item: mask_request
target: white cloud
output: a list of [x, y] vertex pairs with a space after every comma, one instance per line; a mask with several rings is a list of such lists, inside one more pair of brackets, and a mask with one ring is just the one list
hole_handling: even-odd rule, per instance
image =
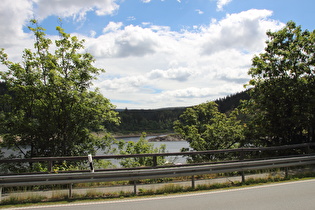
[[[89, 46], [97, 52], [104, 52], [98, 55], [98, 65], [103, 65], [107, 67], [107, 75], [119, 75], [119, 79], [109, 79], [104, 82], [101, 89], [106, 97], [119, 101], [122, 97], [131, 103], [118, 103], [119, 107], [139, 108], [139, 102], [142, 108], [173, 106], [186, 106], [201, 103], [207, 100], [211, 100], [244, 90], [243, 86], [249, 79], [247, 72], [250, 67], [253, 55], [262, 51], [265, 45], [266, 31], [278, 29], [284, 25], [267, 18], [273, 13], [267, 10], [250, 10], [236, 14], [230, 14], [221, 20], [214, 20], [207, 26], [197, 29], [192, 32], [188, 31], [176, 32], [162, 26], [150, 26], [145, 28], [131, 25], [123, 27], [114, 32], [107, 33], [94, 40], [95, 44]], [[110, 57], [106, 52], [112, 52]], [[107, 56], [103, 61], [102, 56]], [[99, 43], [108, 43], [103, 45]]]
[[145, 26], [151, 25], [151, 23], [149, 22], [142, 22], [142, 25]]
[[91, 11], [95, 11], [96, 15], [106, 15], [111, 14], [119, 8], [118, 4], [115, 4], [116, 0], [88, 0], [90, 1], [82, 0], [62, 0], [64, 1], [56, 0], [35, 0], [37, 7], [37, 13], [40, 19], [43, 19], [51, 15], [56, 15], [62, 17], [72, 17], [77, 20], [84, 19], [87, 12]]
[[148, 75], [148, 79], [152, 79], [150, 80], [157, 79], [167, 79], [181, 81], [187, 81], [191, 75], [192, 76], [194, 74], [193, 70], [190, 68], [178, 67], [180, 68], [173, 68], [166, 70], [158, 70], [160, 69], [152, 70]]
[[199, 104], [207, 101], [214, 100], [219, 99], [217, 98], [223, 97], [230, 93], [232, 89], [235, 90], [232, 85], [223, 85], [219, 88], [215, 87], [206, 87], [202, 88], [194, 87], [183, 88], [183, 89], [170, 90], [163, 92], [162, 93], [151, 98], [150, 102], [153, 104], [155, 103], [159, 103], [163, 102], [164, 105], [165, 103], [165, 107], [171, 106], [172, 104], [176, 104], [179, 106], [191, 106]]
[[110, 22], [104, 29], [103, 31], [105, 34], [99, 37], [90, 47], [94, 55], [101, 57], [105, 56], [108, 57], [127, 57], [132, 56], [141, 57], [147, 55], [154, 54], [159, 47], [159, 35], [154, 32], [150, 29], [146, 28], [141, 28], [140, 26], [136, 26], [130, 25], [123, 28], [125, 29], [119, 29], [122, 27], [122, 23], [118, 23]]
[[220, 21], [212, 20], [210, 27], [204, 28], [204, 40], [202, 52], [205, 54], [210, 54], [215, 53], [219, 51], [231, 48], [249, 52], [258, 51], [262, 49], [264, 45], [263, 39], [266, 39], [266, 35], [265, 35], [267, 28], [264, 26], [269, 25], [271, 30], [279, 28], [279, 24], [275, 22], [266, 18], [272, 15], [272, 11], [268, 10], [257, 10], [253, 9], [236, 14], [228, 14], [225, 19]]
[[217, 9], [218, 11], [222, 11], [224, 6], [225, 6], [231, 2], [233, 0], [218, 0], [217, 3]]
[[202, 10], [198, 9], [194, 10], [199, 14], [202, 15], [200, 14], [204, 14], [204, 12]]
[[133, 21], [137, 19], [133, 16], [131, 16], [127, 17], [128, 22], [129, 21]]
[[2, 47], [8, 47], [14, 44], [18, 44], [19, 40], [26, 38], [26, 34], [24, 34], [23, 29], [23, 25], [26, 24], [29, 19], [32, 18], [33, 13], [32, 8], [32, 1], [22, 0], [18, 0], [14, 1], [10, 0], [1, 0], [0, 12], [1, 16], [0, 17], [0, 35], [1, 39], [0, 42]]
[[101, 87], [101, 88], [105, 88], [107, 90], [118, 92], [125, 92], [127, 89], [129, 93], [131, 92], [135, 92], [137, 91], [147, 84], [146, 82], [147, 80], [145, 77], [140, 75], [141, 76], [134, 76], [119, 78], [117, 78], [109, 80], [104, 80], [97, 85]]
[[90, 32], [90, 37], [95, 37], [96, 35], [96, 31], [92, 30]]
[[202, 88], [190, 87], [188, 88], [175, 90], [167, 91], [166, 91], [157, 97], [160, 99], [166, 98], [170, 98], [183, 99], [188, 98], [208, 98], [214, 95], [216, 95], [216, 91], [212, 88]]
[[[91, 30], [88, 36], [76, 35], [86, 40], [85, 45], [86, 51], [92, 53], [96, 59], [95, 65], [106, 70], [105, 74], [100, 75], [95, 84], [105, 96], [111, 100], [120, 108], [157, 108], [171, 106], [188, 106], [219, 98], [243, 90], [243, 85], [249, 78], [247, 74], [253, 55], [262, 51], [265, 45], [266, 36], [265, 34], [268, 29], [275, 30], [284, 26], [273, 20], [269, 19], [273, 12], [266, 10], [251, 10], [240, 13], [230, 14], [220, 20], [214, 20], [205, 26], [196, 26], [193, 31], [173, 31], [167, 26], [154, 25], [145, 21], [140, 25], [125, 25], [120, 22], [109, 22], [103, 30], [103, 34], [97, 36], [95, 31]], [[77, 0], [55, 1], [49, 0], [4, 0], [0, 9], [1, 14], [0, 21], [0, 46], [4, 47], [9, 55], [16, 55], [16, 51], [21, 53], [24, 48], [32, 46], [34, 39], [27, 33], [23, 32], [23, 24], [33, 16], [35, 7], [40, 17], [44, 18], [50, 15], [56, 15], [68, 17], [84, 17], [88, 11], [94, 11], [97, 15], [110, 14], [116, 11], [118, 7], [114, 0], [93, 0], [89, 1]]]
[[112, 32], [114, 32], [120, 29], [123, 25], [123, 23], [121, 22], [111, 22], [113, 21], [109, 22], [109, 24], [103, 29], [103, 33]]

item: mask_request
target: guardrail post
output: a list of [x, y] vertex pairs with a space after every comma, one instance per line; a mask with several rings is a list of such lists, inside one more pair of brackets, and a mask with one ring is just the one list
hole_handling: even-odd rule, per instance
[[245, 182], [245, 175], [244, 171], [241, 172], [242, 180], [243, 185]]
[[195, 189], [195, 177], [196, 176], [192, 175], [192, 189]]
[[0, 204], [2, 200], [2, 187], [0, 187]]
[[48, 163], [48, 172], [53, 172], [53, 161], [49, 160], [48, 159], [47, 165]]
[[153, 156], [153, 167], [156, 167], [158, 165], [157, 162], [157, 156]]
[[289, 176], [289, 170], [287, 166], [285, 169], [285, 178], [288, 178]]
[[134, 185], [134, 195], [137, 195], [137, 185], [136, 181], [137, 183], [136, 179], [133, 183]]
[[[243, 148], [240, 152], [240, 160], [243, 161], [244, 159], [244, 153]], [[243, 170], [241, 172], [242, 182], [244, 185], [245, 181], [245, 174]]]
[[309, 154], [311, 153], [310, 145], [308, 144], [306, 148], [306, 153]]
[[72, 198], [72, 191], [73, 183], [70, 183], [69, 186], [69, 198]]

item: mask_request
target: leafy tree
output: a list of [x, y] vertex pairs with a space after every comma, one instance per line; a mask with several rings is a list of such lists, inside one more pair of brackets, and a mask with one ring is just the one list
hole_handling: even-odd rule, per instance
[[93, 66], [94, 59], [91, 54], [82, 52], [84, 40], [80, 40], [75, 36], [70, 36], [60, 27], [56, 27], [60, 37], [54, 42], [46, 37], [45, 30], [37, 25], [36, 20], [31, 20], [32, 26], [28, 27], [34, 34], [35, 39], [34, 50], [24, 49], [21, 63], [15, 63], [8, 60], [3, 48], [0, 52], [0, 62], [8, 68], [0, 73], [0, 81], [4, 82], [7, 89], [6, 93], [0, 95], [0, 100], [3, 107], [0, 111], [0, 124], [5, 146], [24, 148], [24, 157], [49, 156], [72, 156], [90, 153], [94, 154], [97, 148], [109, 146], [109, 135], [102, 138], [92, 135], [92, 131], [106, 131], [101, 125], [104, 121], [115, 123], [119, 121], [114, 110], [115, 106], [97, 90], [91, 91], [90, 87], [95, 76], [104, 70]]
[[266, 42], [267, 45], [264, 52], [253, 58], [252, 67], [249, 72], [253, 79], [248, 84], [253, 87], [250, 92], [252, 98], [250, 102], [250, 107], [252, 122], [249, 126], [253, 132], [248, 132], [252, 138], [260, 138], [260, 144], [271, 146], [272, 145], [278, 145], [300, 143], [314, 140], [315, 108], [315, 79], [314, 75], [315, 65], [315, 59], [314, 55], [315, 49], [315, 32], [304, 31], [293, 22], [288, 22], [283, 29], [276, 32], [266, 32], [269, 38]]
[[191, 108], [187, 108], [185, 112], [180, 116], [178, 120], [174, 122], [174, 126], [175, 132], [179, 133], [186, 140], [190, 143], [190, 147], [198, 151], [226, 149], [237, 147], [243, 140], [243, 126], [239, 120], [237, 120], [237, 109], [229, 114], [225, 114], [218, 111], [218, 105], [214, 102], [206, 102]]
[[[132, 141], [126, 142], [122, 140], [118, 142], [118, 149], [120, 153], [121, 154], [125, 155], [130, 154], [140, 154], [159, 153], [165, 153], [166, 147], [165, 145], [162, 145], [158, 148], [154, 148], [154, 144], [153, 143], [149, 143], [145, 138], [146, 137], [146, 133], [142, 133], [141, 137], [140, 137], [139, 141], [136, 142]], [[153, 158], [151, 157], [134, 157], [132, 158], [128, 158], [124, 159], [119, 163], [124, 167], [128, 168], [132, 167], [149, 166], [153, 166]], [[163, 157], [157, 157], [157, 164], [162, 166], [165, 162], [165, 158]]]

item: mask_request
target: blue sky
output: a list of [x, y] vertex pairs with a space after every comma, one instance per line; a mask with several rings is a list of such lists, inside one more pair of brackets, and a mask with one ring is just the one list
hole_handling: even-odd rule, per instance
[[0, 7], [0, 47], [3, 47], [13, 60], [20, 61], [22, 49], [32, 47], [33, 39], [27, 28], [28, 20], [34, 17], [40, 21], [40, 25], [47, 29], [46, 33], [51, 39], [55, 39], [57, 34], [54, 28], [59, 24], [58, 17], [62, 18], [62, 26], [66, 32], [77, 36], [81, 39], [85, 39], [85, 49], [96, 58], [95, 66], [106, 70], [105, 74], [100, 75], [94, 83], [94, 87], [98, 87], [105, 97], [109, 98], [118, 108], [128, 108], [145, 109], [195, 105], [200, 103], [217, 99], [244, 90], [243, 86], [250, 79], [247, 72], [251, 65], [251, 60], [254, 55], [262, 52], [267, 38], [265, 34], [267, 30], [276, 31], [283, 27], [287, 21], [293, 20], [304, 29], [315, 30], [314, 15], [315, 1], [309, 0], [137, 0], [67, 0], [63, 1], [55, 0], [4, 0]]
[[[102, 29], [111, 21], [118, 22], [122, 22], [127, 25], [131, 24], [136, 25], [142, 25], [142, 23], [151, 23], [155, 25], [168, 26], [173, 30], [178, 31], [185, 29], [192, 29], [193, 26], [200, 25], [208, 25], [212, 18], [223, 19], [227, 14], [238, 13], [252, 9], [265, 9], [273, 11], [272, 19], [278, 20], [285, 23], [292, 20], [298, 24], [303, 26], [303, 28], [313, 30], [314, 28], [313, 16], [315, 3], [311, 0], [237, 0], [231, 1], [225, 5], [220, 11], [217, 7], [217, 1], [213, 0], [163, 0], [152, 0], [148, 3], [138, 0], [123, 0], [121, 1], [116, 1], [119, 5], [119, 9], [109, 15], [100, 16], [96, 15], [94, 11], [87, 12], [83, 21], [73, 21], [73, 16], [64, 18], [64, 26], [71, 32], [89, 33], [90, 30], [94, 30], [98, 34], [102, 33]], [[49, 32], [55, 34], [54, 25], [58, 24], [58, 15], [53, 15], [44, 19], [42, 25], [51, 25]]]

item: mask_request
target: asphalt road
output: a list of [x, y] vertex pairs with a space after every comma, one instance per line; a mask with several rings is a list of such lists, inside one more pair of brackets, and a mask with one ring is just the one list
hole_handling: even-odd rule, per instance
[[149, 198], [109, 201], [90, 203], [78, 203], [65, 205], [36, 207], [16, 208], [14, 209], [34, 209], [53, 210], [57, 209], [72, 210], [81, 210], [85, 209], [102, 210], [104, 209], [109, 210], [179, 210], [262, 210], [315, 210], [315, 179], [310, 180], [290, 182], [250, 187], [228, 190], [222, 190], [207, 192], [170, 196], [165, 196]]

